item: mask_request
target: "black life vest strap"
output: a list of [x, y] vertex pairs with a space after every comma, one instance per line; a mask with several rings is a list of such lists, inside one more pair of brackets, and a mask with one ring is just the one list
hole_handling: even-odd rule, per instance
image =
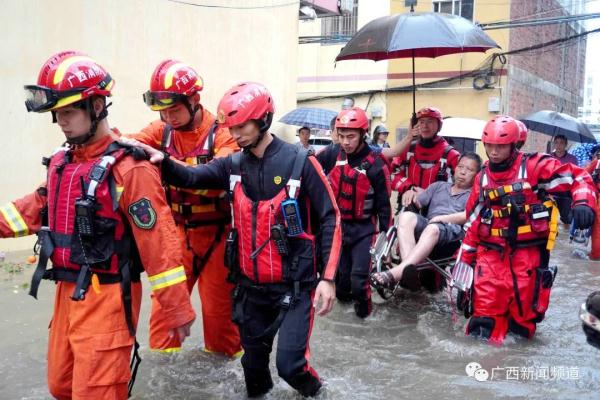
[[196, 253], [190, 245], [188, 237], [186, 236], [187, 245], [188, 249], [192, 251], [193, 255], [192, 267], [193, 275], [196, 277], [198, 277], [204, 268], [210, 257], [217, 246], [221, 242], [224, 231], [224, 224], [219, 224], [217, 230], [217, 231], [210, 245], [206, 251], [201, 256], [196, 254]]
[[140, 346], [136, 339], [134, 339], [134, 346], [132, 354], [132, 358], [130, 364], [131, 377], [128, 386], [128, 398], [131, 397], [131, 393], [137, 376], [138, 368], [141, 363], [142, 359], [139, 353], [139, 348]]

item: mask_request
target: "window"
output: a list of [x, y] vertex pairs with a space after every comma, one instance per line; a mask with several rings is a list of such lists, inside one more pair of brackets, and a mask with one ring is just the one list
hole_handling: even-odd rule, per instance
[[473, 20], [473, 6], [474, 0], [445, 0], [441, 1], [433, 1], [433, 11], [443, 13], [458, 15], [463, 17], [469, 20]]
[[357, 31], [358, 0], [354, 0], [353, 9], [352, 13], [350, 15], [346, 15], [330, 17], [325, 17], [321, 18], [322, 23], [321, 34], [325, 39], [326, 42], [328, 38], [332, 41], [338, 41], [343, 40], [348, 41], [352, 35], [354, 35]]

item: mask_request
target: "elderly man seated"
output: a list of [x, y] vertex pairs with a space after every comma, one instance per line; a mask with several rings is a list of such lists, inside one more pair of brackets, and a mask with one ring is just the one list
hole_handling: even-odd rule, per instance
[[466, 221], [465, 207], [472, 188], [475, 177], [481, 168], [482, 160], [476, 153], [468, 152], [460, 157], [454, 176], [454, 183], [444, 182], [435, 182], [418, 195], [415, 191], [412, 200], [413, 204], [420, 209], [427, 207], [427, 212], [426, 216], [409, 211], [402, 212], [398, 219], [398, 242], [402, 261], [398, 266], [380, 273], [371, 274], [371, 284], [376, 287], [391, 289], [395, 288], [398, 283], [403, 287], [413, 291], [419, 290], [421, 286], [419, 275], [416, 265], [425, 260], [436, 246], [442, 246], [462, 240], [464, 236], [462, 226]]

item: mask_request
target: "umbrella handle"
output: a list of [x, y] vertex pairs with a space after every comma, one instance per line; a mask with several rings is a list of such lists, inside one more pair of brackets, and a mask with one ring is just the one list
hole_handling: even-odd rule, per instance
[[411, 118], [411, 128], [414, 128], [416, 125], [418, 121], [417, 116], [415, 112], [413, 112]]

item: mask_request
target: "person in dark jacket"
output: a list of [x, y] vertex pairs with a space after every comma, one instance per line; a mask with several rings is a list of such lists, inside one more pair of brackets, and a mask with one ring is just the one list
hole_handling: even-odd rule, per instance
[[232, 136], [243, 151], [227, 157], [215, 159], [208, 164], [186, 167], [172, 161], [162, 153], [147, 146], [142, 146], [155, 162], [162, 161], [162, 178], [177, 187], [228, 190], [232, 207], [232, 233], [228, 236], [225, 261], [230, 270], [230, 277], [237, 284], [234, 294], [233, 318], [239, 327], [244, 354], [242, 360], [248, 396], [253, 397], [267, 393], [273, 385], [269, 368], [269, 357], [275, 335], [279, 332], [276, 362], [279, 376], [304, 396], [314, 396], [322, 385], [320, 378], [309, 364], [309, 342], [314, 313], [325, 315], [332, 309], [335, 298], [335, 278], [341, 244], [340, 217], [331, 188], [317, 160], [305, 150], [284, 142], [268, 132], [274, 112], [272, 97], [263, 85], [249, 82], [236, 85], [227, 92], [219, 104], [217, 118], [220, 125], [229, 129]]
[[343, 248], [339, 266], [336, 293], [338, 299], [342, 301], [354, 301], [356, 315], [363, 319], [372, 312], [369, 278], [371, 263], [369, 251], [373, 238], [377, 231], [386, 231], [390, 224], [391, 207], [390, 202], [390, 175], [386, 160], [380, 152], [374, 152], [366, 142], [366, 134], [368, 130], [368, 118], [362, 109], [356, 107], [341, 111], [336, 120], [336, 126], [340, 144], [327, 147], [316, 156], [329, 178], [339, 208], [342, 220]]

